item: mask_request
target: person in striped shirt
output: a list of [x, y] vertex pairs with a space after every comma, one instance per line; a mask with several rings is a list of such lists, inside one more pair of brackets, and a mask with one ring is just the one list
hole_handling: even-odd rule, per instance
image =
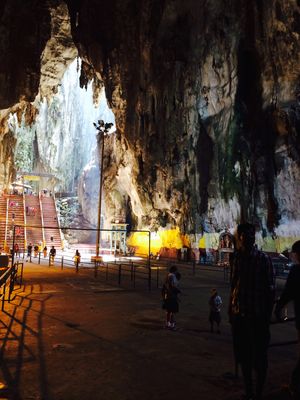
[[231, 289], [229, 303], [229, 319], [232, 325], [233, 345], [236, 362], [241, 366], [246, 394], [245, 398], [249, 400], [254, 398], [253, 381], [253, 371], [256, 375], [256, 382], [255, 399], [261, 399], [262, 394], [267, 372], [268, 362], [268, 357], [267, 352], [270, 339], [269, 325], [273, 307], [275, 295], [275, 272], [270, 257], [258, 250], [255, 244], [255, 226], [249, 223], [243, 223], [238, 226], [237, 231], [237, 248], [232, 260]]

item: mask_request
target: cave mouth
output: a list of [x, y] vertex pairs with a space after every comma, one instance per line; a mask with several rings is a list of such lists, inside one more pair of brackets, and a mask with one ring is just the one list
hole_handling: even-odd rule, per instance
[[[97, 209], [100, 177], [100, 159], [97, 141], [97, 132], [93, 124], [100, 120], [113, 123], [112, 133], [115, 129], [115, 116], [108, 106], [103, 83], [95, 77], [87, 82], [81, 88], [82, 68], [82, 61], [78, 56], [68, 65], [56, 90], [50, 98], [42, 97], [40, 92], [30, 105], [35, 111], [35, 117], [29, 120], [25, 110], [21, 116], [16, 112], [10, 114], [8, 124], [15, 141], [14, 161], [16, 172], [16, 181], [25, 184], [28, 189], [36, 194], [46, 189], [55, 193], [59, 203], [59, 198], [70, 198], [70, 209], [62, 208], [67, 212], [61, 215], [61, 226], [70, 226], [73, 220], [73, 213], [77, 214], [80, 208], [83, 219], [87, 220], [92, 226], [96, 226], [96, 216], [90, 213], [90, 209]], [[78, 204], [74, 203], [74, 198], [78, 199]]]

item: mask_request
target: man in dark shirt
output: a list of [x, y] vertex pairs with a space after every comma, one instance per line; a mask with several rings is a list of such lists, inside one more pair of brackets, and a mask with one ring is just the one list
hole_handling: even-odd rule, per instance
[[232, 325], [233, 343], [235, 356], [236, 360], [241, 366], [246, 394], [246, 400], [254, 399], [252, 375], [253, 369], [256, 373], [256, 388], [255, 399], [261, 399], [263, 389], [266, 377], [268, 362], [267, 352], [270, 339], [269, 325], [274, 301], [275, 287], [275, 275], [271, 260], [267, 255], [257, 249], [255, 245], [255, 226], [249, 223], [239, 224], [237, 231], [238, 247], [232, 261], [231, 286], [231, 291], [229, 305], [229, 317]]
[[32, 243], [29, 243], [28, 247], [27, 245], [27, 257], [31, 257], [32, 251]]
[[[296, 328], [298, 332], [298, 339], [300, 343], [300, 241], [296, 241], [292, 247], [292, 251], [291, 258], [294, 264], [292, 267], [288, 276], [286, 284], [282, 294], [277, 302], [275, 312], [277, 319], [281, 319], [281, 310], [288, 302], [293, 301], [295, 314]], [[298, 399], [300, 398], [300, 354], [298, 360], [298, 361], [292, 373], [290, 386], [290, 390], [293, 396], [293, 398]]]
[[54, 258], [56, 255], [56, 250], [54, 246], [52, 246], [50, 250], [50, 256]]

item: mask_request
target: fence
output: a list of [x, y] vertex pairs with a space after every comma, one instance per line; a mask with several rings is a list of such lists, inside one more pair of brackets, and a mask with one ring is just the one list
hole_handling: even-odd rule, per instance
[[28, 257], [28, 261], [32, 263], [40, 264], [50, 268], [57, 268], [61, 269], [68, 268], [72, 268], [77, 273], [80, 271], [93, 271], [94, 276], [119, 286], [124, 286], [132, 288], [148, 288], [149, 290], [160, 287], [164, 280], [167, 272], [171, 265], [176, 265], [180, 271], [186, 275], [192, 276], [196, 276], [200, 270], [213, 271], [217, 271], [224, 275], [224, 283], [229, 282], [229, 269], [218, 266], [212, 266], [198, 265], [195, 261], [187, 263], [181, 261], [167, 260], [150, 260], [147, 258], [141, 258], [139, 259], [127, 257], [120, 257], [111, 261], [103, 261], [102, 256], [97, 257], [90, 255], [88, 260], [86, 253], [80, 261], [69, 254], [63, 253], [59, 253], [52, 259], [48, 254], [46, 258], [41, 251], [36, 257]]
[[0, 294], [1, 308], [3, 312], [4, 307], [5, 301], [11, 302], [11, 295], [14, 289], [16, 283], [19, 283], [20, 287], [22, 285], [23, 275], [23, 268], [24, 264], [21, 262], [16, 262], [11, 266], [1, 275], [0, 280]]

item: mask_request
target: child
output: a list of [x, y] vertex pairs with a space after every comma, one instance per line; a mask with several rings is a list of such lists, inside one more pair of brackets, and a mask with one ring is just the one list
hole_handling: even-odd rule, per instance
[[220, 296], [218, 295], [217, 291], [214, 287], [211, 291], [211, 296], [209, 300], [210, 313], [209, 314], [209, 319], [211, 327], [210, 331], [213, 333], [214, 331], [214, 323], [218, 324], [217, 325], [217, 333], [220, 334], [220, 330], [219, 328], [221, 320], [221, 315], [220, 311], [221, 311], [222, 300]]

